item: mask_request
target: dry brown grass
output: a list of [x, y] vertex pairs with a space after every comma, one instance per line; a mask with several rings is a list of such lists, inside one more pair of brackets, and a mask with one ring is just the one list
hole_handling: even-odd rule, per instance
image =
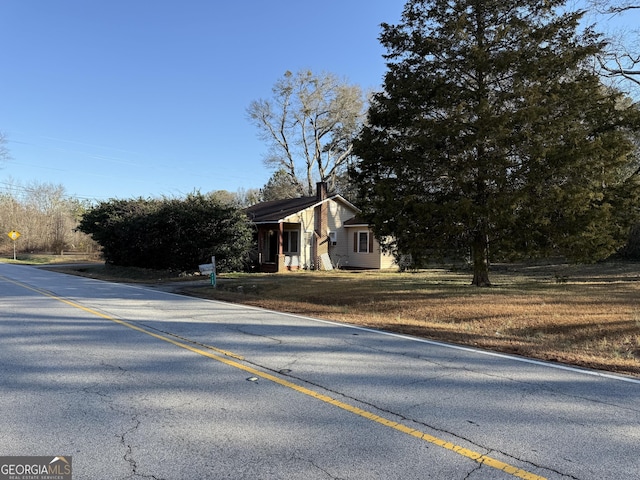
[[547, 360], [640, 376], [640, 264], [621, 264], [584, 267], [554, 266], [504, 269], [492, 275], [494, 287], [482, 290], [471, 286], [469, 273], [436, 269], [417, 273], [345, 272], [304, 272], [281, 275], [240, 275], [221, 277], [217, 290], [204, 286], [187, 288], [186, 293], [370, 327]]
[[[482, 289], [470, 286], [471, 273], [437, 269], [408, 273], [386, 272], [300, 272], [281, 275], [253, 274], [222, 275], [218, 279], [218, 288], [214, 289], [202, 277], [196, 282], [183, 281], [174, 288], [191, 295], [240, 303], [438, 340], [626, 374], [640, 377], [640, 263], [609, 263], [591, 266], [548, 265], [544, 266], [496, 266], [491, 276], [494, 286]], [[120, 281], [155, 282], [173, 280], [163, 273], [161, 280], [158, 272], [85, 266], [81, 269], [71, 267], [67, 272]]]

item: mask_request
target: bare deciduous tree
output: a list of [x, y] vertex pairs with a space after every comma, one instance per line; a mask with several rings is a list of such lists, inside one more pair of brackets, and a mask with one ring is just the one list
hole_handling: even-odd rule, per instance
[[[635, 85], [637, 90], [640, 85], [640, 32], [635, 24], [623, 31], [618, 27], [617, 31], [608, 34], [608, 46], [601, 55], [597, 56], [597, 66], [604, 77], [614, 80], [626, 80]], [[640, 10], [640, 3], [636, 0], [590, 0], [592, 11], [604, 21], [615, 19], [617, 24], [624, 24], [625, 17], [635, 11]]]
[[305, 193], [312, 195], [316, 180], [327, 181], [332, 189], [335, 185], [337, 177], [344, 171], [352, 151], [352, 142], [363, 121], [365, 104], [363, 92], [360, 87], [348, 84], [331, 74], [325, 73], [317, 75], [307, 70], [294, 74], [288, 71], [272, 88], [273, 96], [271, 100], [260, 99], [252, 102], [247, 110], [250, 120], [258, 128], [260, 137], [271, 146], [264, 163], [271, 168], [284, 171], [301, 195]]
[[626, 12], [633, 10], [640, 9], [640, 4], [637, 3], [637, 1], [627, 0], [591, 0], [591, 4], [598, 12], [606, 14], [618, 14]]
[[[0, 229], [5, 231], [16, 230], [20, 232], [19, 251], [53, 252], [59, 254], [66, 250], [73, 249], [87, 252], [97, 250], [96, 246], [89, 236], [76, 230], [80, 215], [88, 206], [77, 200], [67, 196], [63, 186], [57, 185], [32, 183], [26, 187], [14, 182], [2, 182], [3, 187], [0, 193]], [[10, 244], [7, 236], [3, 234], [0, 238], [0, 249], [7, 250]]]
[[9, 150], [6, 146], [7, 141], [8, 141], [6, 136], [4, 132], [0, 131], [0, 163], [7, 160], [11, 159], [10, 155]]

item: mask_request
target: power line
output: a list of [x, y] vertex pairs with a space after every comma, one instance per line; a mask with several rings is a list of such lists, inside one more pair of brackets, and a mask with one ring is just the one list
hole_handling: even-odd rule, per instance
[[[30, 195], [39, 193], [39, 187], [47, 185], [45, 184], [31, 187], [0, 181], [0, 193], [12, 196], [21, 196], [22, 198], [26, 198]], [[60, 185], [51, 185], [55, 188], [61, 188], [63, 192], [60, 197], [70, 200], [81, 202], [84, 201], [88, 201], [97, 202], [102, 200], [94, 197], [85, 197], [64, 193], [64, 187]]]

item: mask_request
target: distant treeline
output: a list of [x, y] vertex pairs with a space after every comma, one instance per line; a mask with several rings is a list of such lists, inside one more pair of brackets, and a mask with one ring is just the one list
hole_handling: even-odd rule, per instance
[[27, 187], [3, 184], [5, 185], [0, 195], [0, 253], [5, 254], [13, 251], [13, 242], [7, 234], [12, 231], [17, 231], [21, 235], [15, 242], [16, 252], [48, 252], [58, 254], [68, 251], [91, 253], [99, 249], [97, 244], [87, 235], [75, 229], [79, 221], [89, 204], [67, 196], [63, 187], [50, 184], [40, 184]]

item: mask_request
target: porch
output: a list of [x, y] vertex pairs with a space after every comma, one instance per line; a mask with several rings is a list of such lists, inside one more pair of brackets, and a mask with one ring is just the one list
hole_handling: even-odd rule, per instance
[[307, 262], [305, 262], [301, 254], [301, 225], [297, 223], [289, 223], [282, 222], [270, 224], [259, 225], [257, 233], [258, 255], [259, 271], [267, 273], [272, 273], [297, 270], [301, 268], [308, 268]]

